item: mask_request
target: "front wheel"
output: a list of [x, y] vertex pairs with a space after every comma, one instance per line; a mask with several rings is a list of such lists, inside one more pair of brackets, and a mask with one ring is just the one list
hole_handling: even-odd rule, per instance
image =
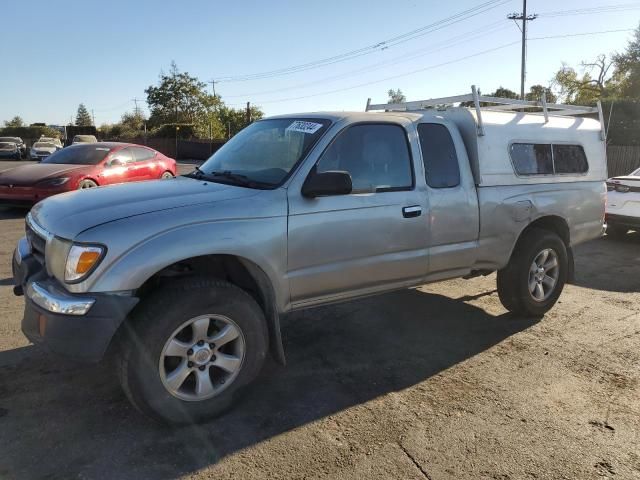
[[174, 178], [174, 176], [171, 172], [167, 171], [166, 171], [161, 175], [161, 179], [166, 180], [166, 179], [170, 179]]
[[78, 189], [83, 189], [94, 188], [98, 186], [97, 183], [92, 180], [86, 179], [80, 182], [78, 186]]
[[507, 266], [498, 272], [497, 281], [498, 292], [501, 302], [506, 309], [515, 313], [533, 316], [542, 316], [553, 307], [562, 292], [567, 279], [568, 267], [568, 259], [566, 246], [560, 237], [554, 233], [546, 230], [532, 229], [518, 243]]
[[188, 279], [161, 288], [142, 301], [127, 324], [119, 364], [119, 374], [122, 386], [129, 399], [143, 413], [156, 420], [173, 424], [192, 423], [216, 417], [231, 407], [247, 385], [255, 379], [263, 365], [268, 347], [268, 334], [263, 312], [252, 297], [234, 285], [213, 279]]

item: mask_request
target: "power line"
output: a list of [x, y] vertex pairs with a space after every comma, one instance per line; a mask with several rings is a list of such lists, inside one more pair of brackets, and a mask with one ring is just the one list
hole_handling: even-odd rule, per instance
[[269, 71], [240, 75], [219, 76], [217, 80], [226, 82], [254, 80], [267, 78], [300, 72], [348, 60], [380, 51], [431, 33], [468, 19], [512, 1], [513, 0], [491, 0], [448, 17], [408, 32], [403, 33], [371, 45], [337, 55], [302, 64]]
[[354, 70], [297, 85], [264, 91], [230, 95], [225, 95], [225, 99], [232, 98], [243, 98], [252, 97], [258, 95], [265, 95], [304, 88], [313, 85], [322, 84], [340, 79], [375, 70], [388, 66], [406, 62], [423, 56], [439, 52], [456, 46], [474, 41], [485, 36], [491, 35], [507, 28], [502, 21], [498, 21], [491, 24], [486, 25], [478, 29], [455, 36], [443, 41], [432, 44], [429, 48], [416, 50], [407, 54], [385, 61], [376, 63]]
[[[307, 95], [264, 101], [253, 101], [254, 104], [271, 104], [317, 97], [337, 93], [392, 80], [412, 75], [456, 63], [507, 48], [521, 42], [518, 40], [513, 42], [507, 43], [499, 46], [445, 62], [433, 65], [372, 81], [362, 83], [346, 87]], [[616, 33], [633, 31], [635, 29], [620, 29], [616, 30], [595, 31], [587, 32], [580, 32], [569, 34], [528, 38], [531, 41], [554, 39], [603, 34]], [[240, 105], [238, 104], [229, 104], [232, 105]]]
[[551, 18], [556, 17], [580, 15], [604, 13], [612, 13], [623, 12], [640, 9], [640, 3], [637, 2], [633, 3], [610, 5], [605, 5], [597, 7], [555, 11], [544, 12], [539, 14], [540, 17]]

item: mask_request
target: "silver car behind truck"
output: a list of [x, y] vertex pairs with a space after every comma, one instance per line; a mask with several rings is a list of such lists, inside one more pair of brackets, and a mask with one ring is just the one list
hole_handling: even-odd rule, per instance
[[[191, 174], [171, 180], [122, 185], [65, 193], [36, 204], [26, 219], [27, 236], [20, 240], [14, 256], [15, 291], [27, 298], [22, 328], [29, 339], [59, 353], [84, 361], [99, 361], [111, 347], [117, 352], [121, 384], [134, 405], [152, 418], [172, 423], [199, 421], [222, 413], [258, 374], [268, 352], [284, 364], [279, 318], [291, 311], [456, 277], [471, 277], [497, 271], [498, 292], [503, 305], [515, 314], [541, 316], [555, 304], [573, 270], [573, 246], [602, 235], [607, 178], [603, 122], [577, 115], [598, 115], [598, 109], [481, 97], [475, 91], [470, 95], [393, 105], [368, 105], [365, 113], [321, 113], [280, 116], [258, 121], [246, 128]], [[455, 102], [471, 102], [476, 108], [451, 107]], [[539, 109], [537, 113], [518, 112], [524, 107]]]

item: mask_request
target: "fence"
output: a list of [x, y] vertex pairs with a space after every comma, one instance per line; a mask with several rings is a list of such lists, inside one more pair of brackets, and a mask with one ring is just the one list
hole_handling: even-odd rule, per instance
[[640, 146], [630, 146], [610, 145], [607, 147], [608, 167], [608, 173], [610, 177], [625, 175], [627, 175], [636, 169], [640, 167]]
[[119, 139], [116, 141], [146, 145], [170, 157], [178, 159], [191, 159], [204, 160], [208, 158], [220, 148], [226, 142], [223, 140], [216, 140], [196, 139], [190, 140], [178, 139], [177, 143], [175, 138], [142, 137], [135, 138]]

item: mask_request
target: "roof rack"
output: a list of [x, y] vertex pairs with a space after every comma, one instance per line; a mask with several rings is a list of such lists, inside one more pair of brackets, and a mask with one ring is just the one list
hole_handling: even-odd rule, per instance
[[[606, 140], [606, 133], [601, 103], [599, 100], [596, 107], [556, 104], [549, 104], [546, 100], [546, 95], [545, 91], [539, 101], [531, 101], [479, 95], [478, 89], [473, 85], [469, 94], [407, 102], [387, 104], [371, 104], [371, 99], [369, 98], [366, 105], [365, 111], [415, 111], [424, 110], [430, 107], [440, 107], [463, 102], [472, 102], [476, 111], [478, 136], [484, 136], [484, 131], [481, 112], [486, 110], [495, 111], [512, 111], [524, 108], [540, 108], [546, 124], [551, 116], [573, 116], [589, 114], [597, 114], [600, 122], [602, 140]], [[489, 103], [495, 105], [481, 106], [481, 103]]]

